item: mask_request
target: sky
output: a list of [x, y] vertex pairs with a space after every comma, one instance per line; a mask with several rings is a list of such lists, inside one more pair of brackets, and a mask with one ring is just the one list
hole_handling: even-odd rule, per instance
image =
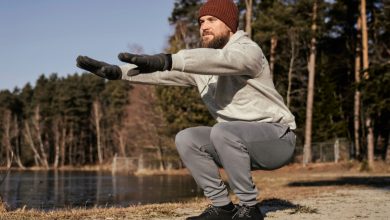
[[116, 58], [119, 52], [129, 51], [136, 45], [141, 46], [145, 54], [153, 54], [162, 52], [167, 45], [168, 39], [173, 30], [168, 21], [174, 5], [174, 0], [53, 0], [0, 0], [0, 90], [12, 90], [16, 87], [21, 88], [28, 82], [33, 85], [41, 74], [48, 76], [53, 73], [63, 76], [84, 71], [76, 67], [76, 59], [78, 55], [84, 55], [113, 64], [123, 64]]

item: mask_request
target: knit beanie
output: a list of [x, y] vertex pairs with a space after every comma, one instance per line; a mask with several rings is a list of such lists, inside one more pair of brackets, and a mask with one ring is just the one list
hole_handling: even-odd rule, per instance
[[198, 21], [203, 16], [208, 15], [213, 16], [224, 22], [232, 31], [234, 34], [237, 30], [238, 24], [238, 16], [239, 12], [237, 7], [235, 3], [231, 0], [209, 0], [200, 8], [198, 16]]

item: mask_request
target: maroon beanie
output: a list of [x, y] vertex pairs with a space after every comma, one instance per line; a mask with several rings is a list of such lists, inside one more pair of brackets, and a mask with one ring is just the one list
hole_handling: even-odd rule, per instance
[[238, 24], [238, 9], [235, 3], [231, 0], [208, 0], [200, 9], [199, 11], [198, 20], [203, 16], [208, 15], [213, 16], [224, 22], [232, 31], [234, 34], [237, 30]]

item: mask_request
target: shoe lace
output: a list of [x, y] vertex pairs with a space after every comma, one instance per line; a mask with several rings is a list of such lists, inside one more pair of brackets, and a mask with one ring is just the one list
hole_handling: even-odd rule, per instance
[[238, 211], [234, 214], [233, 218], [237, 216], [237, 214], [239, 218], [248, 217], [252, 217], [249, 215], [251, 210], [254, 207], [249, 207], [245, 205], [243, 205], [239, 207]]
[[212, 205], [209, 205], [202, 214], [207, 214], [205, 213], [211, 214], [216, 213], [214, 214], [219, 215], [218, 209]]

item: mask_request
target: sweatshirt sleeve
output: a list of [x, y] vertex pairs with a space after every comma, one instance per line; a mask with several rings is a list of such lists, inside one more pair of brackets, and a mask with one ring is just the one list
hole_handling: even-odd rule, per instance
[[176, 71], [159, 71], [151, 73], [145, 74], [139, 74], [131, 77], [133, 71], [136, 66], [132, 64], [128, 64], [120, 66], [122, 73], [122, 80], [127, 80], [133, 83], [142, 84], [160, 85], [175, 86], [195, 86], [196, 84], [195, 80], [192, 74]]
[[207, 75], [218, 75], [222, 76], [233, 75], [246, 75], [254, 77], [261, 73], [262, 66], [263, 54], [259, 46], [255, 43], [251, 41], [246, 41], [244, 42], [236, 42], [226, 46], [222, 49], [203, 48], [182, 50], [177, 53], [172, 55], [173, 64], [172, 65], [172, 70], [188, 72], [189, 73]]

